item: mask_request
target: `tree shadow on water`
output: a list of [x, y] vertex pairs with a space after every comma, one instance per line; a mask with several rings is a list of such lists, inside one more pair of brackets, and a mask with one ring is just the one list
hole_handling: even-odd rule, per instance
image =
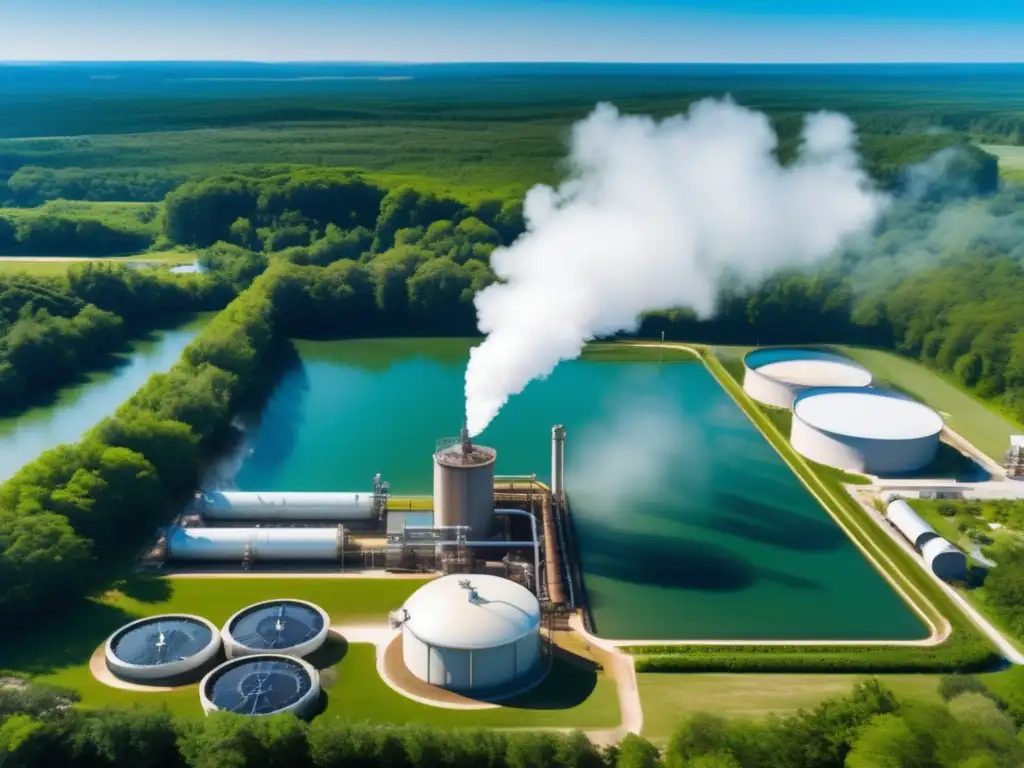
[[707, 529], [782, 548], [806, 552], [835, 550], [841, 547], [847, 539], [842, 531], [831, 521], [820, 521], [792, 513], [772, 504], [750, 499], [726, 492], [718, 492], [716, 496], [716, 510], [711, 516], [694, 524]]
[[585, 570], [599, 576], [615, 580], [660, 587], [714, 591], [736, 591], [750, 587], [756, 580], [756, 571], [747, 560], [720, 546], [656, 535], [611, 529], [603, 526], [595, 526], [591, 523], [581, 542]]

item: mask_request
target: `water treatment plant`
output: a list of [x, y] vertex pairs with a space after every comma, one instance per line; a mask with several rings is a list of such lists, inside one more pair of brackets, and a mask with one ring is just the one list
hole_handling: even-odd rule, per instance
[[[205, 487], [143, 554], [143, 566], [171, 576], [262, 576], [275, 586], [266, 599], [236, 606], [214, 626], [202, 616], [162, 616], [129, 624], [108, 637], [105, 668], [124, 683], [158, 686], [205, 674], [198, 688], [203, 711], [315, 713], [320, 698], [323, 659], [339, 652], [339, 641], [375, 643], [378, 673], [391, 689], [412, 700], [464, 704], [473, 701], [499, 701], [542, 684], [557, 654], [557, 634], [572, 631], [607, 648], [649, 644], [799, 643], [928, 645], [942, 640], [942, 627], [883, 560], [862, 545], [808, 488], [702, 363], [689, 359], [665, 365], [578, 362], [561, 368], [508, 405], [480, 445], [464, 429], [457, 437], [436, 439], [451, 408], [443, 403], [460, 370], [415, 359], [376, 370], [358, 400], [324, 398], [338, 386], [335, 376], [317, 378], [315, 364], [304, 371], [302, 408], [317, 419], [263, 420], [250, 436], [235, 484]], [[792, 448], [821, 465], [883, 475], [925, 466], [935, 454], [943, 428], [942, 417], [910, 398], [881, 388], [840, 357], [765, 350], [774, 354], [744, 359], [742, 388], [768, 408], [789, 411]], [[306, 575], [358, 578], [413, 578], [407, 598], [380, 607], [371, 629], [347, 624], [317, 603], [289, 594], [289, 578]], [[929, 573], [946, 583], [964, 579], [967, 563], [963, 553], [894, 499], [879, 524], [895, 530]], [[358, 450], [335, 454], [336, 435], [357, 435]], [[292, 395], [286, 377], [265, 412], [274, 414], [274, 398]], [[597, 431], [597, 423], [616, 425], [612, 441]], [[363, 426], [373, 413], [388, 416], [372, 430]]]

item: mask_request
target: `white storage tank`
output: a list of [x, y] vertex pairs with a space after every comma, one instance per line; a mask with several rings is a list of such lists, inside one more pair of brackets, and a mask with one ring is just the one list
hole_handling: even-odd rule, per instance
[[434, 513], [436, 526], [468, 526], [471, 530], [471, 539], [482, 540], [490, 537], [493, 520], [494, 500], [494, 469], [497, 452], [490, 448], [472, 444], [465, 428], [461, 438], [456, 442], [440, 446], [434, 455]]
[[203, 517], [215, 521], [329, 521], [338, 522], [370, 520], [376, 513], [374, 492], [270, 492], [215, 491], [202, 494]]
[[791, 438], [792, 447], [807, 458], [824, 465], [840, 469], [885, 477], [912, 473], [925, 467], [933, 461], [938, 451], [943, 424], [942, 418], [932, 409], [914, 400], [894, 392], [858, 387], [831, 387], [807, 390], [794, 399]]
[[171, 614], [144, 618], [127, 624], [111, 635], [105, 646], [105, 658], [108, 669], [119, 678], [136, 683], [157, 684], [198, 673], [216, 658], [221, 647], [221, 639], [216, 627], [210, 622], [200, 617], [184, 614]]
[[872, 382], [872, 375], [868, 369], [844, 356], [819, 350], [792, 348], [765, 348], [751, 351], [744, 356], [744, 370], [743, 389], [753, 399], [766, 405], [790, 409], [797, 395], [810, 388], [833, 387], [868, 387]]
[[924, 543], [921, 549], [922, 556], [929, 568], [937, 576], [945, 581], [960, 581], [965, 579], [967, 571], [967, 563], [965, 554], [944, 538], [932, 538]]
[[281, 528], [240, 528], [174, 527], [167, 536], [168, 559], [184, 561], [240, 561], [247, 557], [253, 562], [264, 561], [328, 561], [337, 560], [342, 550], [345, 529], [338, 527]]
[[907, 502], [900, 498], [896, 498], [888, 503], [886, 510], [886, 518], [912, 545], [920, 551], [926, 542], [940, 536], [924, 519], [919, 516]]
[[455, 691], [484, 691], [506, 688], [535, 675], [541, 662], [540, 606], [536, 597], [523, 586], [498, 576], [473, 574], [444, 576], [429, 582], [416, 591], [394, 617], [402, 623], [403, 659], [410, 672], [427, 683]]

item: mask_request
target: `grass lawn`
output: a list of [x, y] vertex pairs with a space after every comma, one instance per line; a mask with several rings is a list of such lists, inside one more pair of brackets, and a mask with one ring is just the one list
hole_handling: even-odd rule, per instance
[[19, 274], [58, 276], [66, 274], [70, 268], [89, 262], [107, 262], [125, 264], [136, 263], [140, 265], [150, 264], [154, 267], [165, 268], [182, 264], [191, 264], [197, 260], [199, 253], [185, 249], [166, 250], [146, 252], [124, 257], [50, 257], [44, 256], [22, 257], [0, 257], [0, 275]]
[[958, 433], [991, 458], [1000, 460], [1009, 446], [1009, 435], [1024, 432], [1024, 427], [1004, 417], [992, 406], [966, 392], [941, 375], [914, 361], [884, 351], [847, 347], [843, 346], [840, 350], [871, 370], [877, 380], [887, 383], [919, 399], [942, 413], [949, 427]]
[[1024, 146], [1013, 145], [979, 144], [980, 148], [998, 158], [1000, 175], [1004, 181], [1017, 184], [1024, 183]]
[[[213, 579], [136, 577], [49, 626], [38, 627], [31, 637], [0, 645], [1, 673], [30, 674], [36, 681], [70, 688], [80, 693], [82, 706], [133, 705], [166, 706], [179, 715], [201, 715], [196, 685], [166, 693], [139, 693], [111, 688], [95, 680], [87, 667], [94, 650], [118, 627], [134, 618], [171, 612], [197, 614], [220, 625], [241, 608], [255, 601], [284, 597], [309, 600], [325, 608], [334, 624], [385, 620], [388, 612], [400, 606], [422, 581], [406, 579], [280, 579], [270, 576], [263, 578]], [[445, 726], [526, 727], [614, 727], [620, 719], [614, 682], [592, 671], [560, 661], [546, 682], [536, 690], [495, 710], [463, 712], [423, 706], [394, 692], [379, 678], [375, 667], [373, 646], [362, 644], [339, 644], [340, 648], [326, 649], [326, 658], [321, 660], [326, 698], [325, 714], [360, 720], [401, 723], [414, 722]]]
[[[757, 717], [812, 708], [826, 699], [848, 695], [856, 682], [865, 676], [841, 674], [667, 674], [643, 673], [638, 675], [639, 688], [644, 710], [643, 736], [661, 743], [668, 739], [681, 718], [699, 712], [706, 712], [729, 717]], [[894, 692], [900, 700], [915, 699], [938, 702], [938, 675], [909, 675], [878, 675], [879, 681]]]

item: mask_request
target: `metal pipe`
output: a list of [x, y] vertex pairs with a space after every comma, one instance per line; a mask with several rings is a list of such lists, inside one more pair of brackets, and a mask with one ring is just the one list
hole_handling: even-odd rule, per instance
[[[552, 505], [552, 514], [554, 517], [554, 526], [556, 530], [560, 544], [560, 548], [563, 553], [567, 552], [565, 544], [565, 540], [563, 532], [563, 525], [562, 521], [557, 514], [557, 505]], [[575, 602], [573, 584], [573, 574], [570, 572], [567, 563], [565, 571], [565, 578], [569, 593], [569, 606], [575, 609]]]
[[494, 475], [494, 479], [497, 481], [512, 481], [519, 480], [532, 482], [536, 480], [536, 473], [532, 474], [522, 474]]
[[556, 501], [562, 501], [564, 490], [564, 449], [566, 432], [563, 425], [557, 425], [552, 428], [552, 487], [551, 489]]
[[541, 577], [539, 551], [540, 542], [538, 534], [536, 518], [532, 513], [517, 509], [494, 509], [494, 515], [526, 517], [530, 520], [534, 548], [535, 572], [535, 577], [538, 581], [538, 585]]

